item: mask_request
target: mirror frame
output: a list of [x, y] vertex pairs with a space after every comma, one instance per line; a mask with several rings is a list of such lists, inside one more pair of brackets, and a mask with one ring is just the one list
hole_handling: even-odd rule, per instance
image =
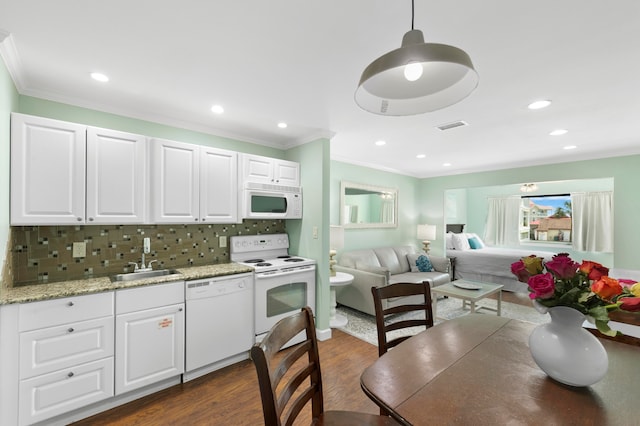
[[[394, 188], [383, 187], [346, 181], [341, 181], [340, 198], [340, 223], [345, 228], [394, 228], [398, 227], [398, 190]], [[394, 219], [393, 223], [346, 223], [345, 211], [346, 193], [347, 188], [352, 188], [370, 191], [380, 193], [389, 193], [393, 194], [394, 206]]]

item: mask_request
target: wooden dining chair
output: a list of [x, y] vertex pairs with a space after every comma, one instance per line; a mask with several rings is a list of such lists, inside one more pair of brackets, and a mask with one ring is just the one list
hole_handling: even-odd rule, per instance
[[[298, 313], [279, 321], [270, 331], [262, 341], [255, 344], [251, 350], [251, 357], [256, 367], [262, 402], [265, 426], [291, 425], [311, 399], [312, 425], [399, 425], [389, 417], [371, 414], [343, 411], [324, 411], [321, 373], [315, 327], [312, 311], [309, 307], [305, 307]], [[302, 342], [281, 352], [282, 347], [301, 331], [305, 331], [306, 339]]]
[[[431, 294], [429, 282], [419, 283], [396, 283], [381, 287], [372, 287], [371, 289], [374, 300], [378, 341], [378, 351], [380, 357], [391, 348], [412, 336], [412, 334], [393, 337], [389, 337], [388, 333], [398, 330], [419, 326], [432, 327], [434, 323]], [[395, 298], [417, 296], [417, 300], [404, 304], [383, 308], [383, 301]], [[412, 312], [425, 315], [413, 318], [397, 315]]]

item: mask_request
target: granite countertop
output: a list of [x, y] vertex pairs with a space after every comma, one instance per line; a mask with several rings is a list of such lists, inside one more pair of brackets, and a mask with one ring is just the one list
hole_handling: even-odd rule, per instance
[[112, 282], [109, 277], [104, 277], [45, 284], [29, 285], [0, 289], [0, 305], [4, 304], [23, 303], [102, 292], [118, 289], [138, 287], [176, 281], [185, 281], [205, 278], [253, 272], [253, 268], [236, 263], [228, 263], [214, 265], [180, 268], [175, 268], [176, 273], [168, 275], [131, 281], [120, 281]]

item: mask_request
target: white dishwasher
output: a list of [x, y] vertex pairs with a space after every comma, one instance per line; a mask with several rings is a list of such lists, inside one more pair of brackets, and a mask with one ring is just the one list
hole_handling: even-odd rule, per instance
[[244, 273], [185, 282], [186, 317], [185, 370], [183, 381], [187, 381], [232, 364], [249, 358], [249, 351], [254, 342], [254, 280], [253, 273]]

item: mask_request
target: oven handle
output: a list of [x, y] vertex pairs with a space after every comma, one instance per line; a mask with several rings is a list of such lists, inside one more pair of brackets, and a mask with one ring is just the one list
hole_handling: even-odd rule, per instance
[[313, 266], [303, 266], [305, 267], [300, 267], [293, 269], [275, 271], [271, 271], [260, 273], [256, 273], [255, 276], [256, 279], [265, 278], [278, 277], [307, 271], [311, 272], [316, 268]]

